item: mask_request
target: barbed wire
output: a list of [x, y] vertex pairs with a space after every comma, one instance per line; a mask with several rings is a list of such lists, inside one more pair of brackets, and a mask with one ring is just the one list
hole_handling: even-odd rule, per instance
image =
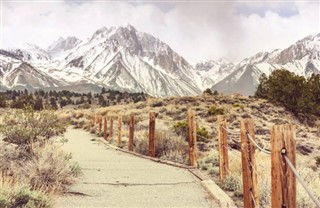
[[286, 162], [302, 186], [308, 194], [309, 196], [314, 202], [318, 208], [320, 208], [320, 203], [319, 201], [314, 194], [309, 188], [302, 178], [300, 176], [294, 166], [291, 162], [290, 160], [285, 153], [282, 153], [282, 155], [284, 158]]
[[267, 150], [259, 146], [252, 138], [249, 133], [250, 132], [246, 132], [247, 138], [261, 151], [267, 154], [271, 154], [271, 151], [269, 150]]

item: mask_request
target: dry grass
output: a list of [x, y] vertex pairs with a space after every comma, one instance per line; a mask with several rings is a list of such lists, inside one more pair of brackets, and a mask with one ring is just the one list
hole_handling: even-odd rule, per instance
[[4, 178], [10, 179], [15, 183], [22, 184], [26, 184], [33, 189], [52, 194], [60, 193], [66, 190], [67, 186], [72, 184], [80, 173], [80, 169], [78, 165], [71, 160], [71, 155], [66, 154], [60, 150], [57, 146], [52, 143], [46, 143], [44, 146], [34, 145], [37, 150], [32, 156], [23, 149], [18, 149], [11, 145], [5, 145], [1, 146], [2, 152], [0, 156], [1, 168], [6, 174], [1, 176]]
[[[84, 118], [89, 117], [94, 114], [105, 115], [117, 118], [120, 114], [124, 115], [123, 136], [123, 142], [121, 146], [127, 147], [128, 127], [125, 123], [127, 123], [130, 112], [134, 112], [136, 117], [135, 136], [134, 140], [137, 151], [143, 154], [148, 154], [148, 115], [149, 111], [155, 112], [157, 116], [156, 121], [156, 130], [159, 132], [172, 132], [167, 135], [158, 135], [155, 140], [165, 144], [171, 140], [178, 141], [177, 136], [172, 130], [173, 125], [179, 121], [186, 121], [187, 117], [187, 108], [195, 109], [198, 126], [207, 128], [209, 135], [209, 139], [207, 143], [199, 143], [203, 152], [199, 153], [200, 156], [198, 162], [200, 168], [206, 171], [215, 179], [219, 171], [218, 167], [216, 163], [217, 157], [217, 132], [216, 115], [208, 113], [213, 106], [217, 109], [223, 109], [223, 113], [227, 118], [228, 124], [228, 128], [234, 131], [239, 131], [240, 118], [254, 118], [256, 134], [256, 141], [260, 145], [270, 149], [270, 128], [276, 124], [292, 124], [297, 125], [297, 146], [304, 146], [297, 149], [298, 159], [297, 167], [305, 172], [308, 177], [311, 177], [309, 185], [315, 191], [318, 196], [320, 195], [319, 186], [319, 178], [320, 168], [317, 167], [315, 158], [320, 156], [320, 147], [318, 133], [318, 128], [304, 125], [289, 112], [285, 111], [283, 107], [276, 106], [261, 99], [247, 98], [239, 95], [233, 96], [227, 96], [219, 95], [217, 96], [207, 96], [172, 98], [168, 98], [164, 99], [160, 98], [155, 99], [149, 98], [147, 102], [142, 102], [96, 109], [92, 111], [84, 111]], [[271, 170], [270, 156], [256, 151], [256, 156], [258, 176], [258, 182], [260, 197], [260, 203], [261, 207], [270, 207], [270, 174]], [[232, 183], [239, 184], [241, 173], [241, 161], [239, 157], [240, 153], [238, 150], [229, 151], [230, 186]], [[159, 154], [156, 156], [177, 161], [184, 161], [188, 158], [181, 157], [181, 148], [174, 145], [178, 144], [170, 144], [172, 148], [166, 149], [165, 154]], [[298, 198], [299, 207], [310, 207], [314, 206], [307, 197], [306, 198], [299, 187]], [[236, 149], [239, 138], [229, 136], [228, 141], [230, 146]], [[92, 130], [93, 127], [90, 123], [90, 119], [85, 119], [83, 127]], [[301, 152], [305, 148], [308, 149], [307, 155], [302, 157]], [[117, 120], [114, 123], [114, 135], [116, 135], [117, 125]], [[235, 192], [235, 195], [242, 195], [237, 184], [238, 188]]]
[[23, 208], [21, 207], [28, 208], [48, 208], [53, 206], [52, 200], [44, 193], [40, 191], [36, 191], [32, 190], [29, 186], [23, 185], [17, 185], [13, 186], [11, 185], [3, 184], [0, 188], [0, 207], [3, 208]]

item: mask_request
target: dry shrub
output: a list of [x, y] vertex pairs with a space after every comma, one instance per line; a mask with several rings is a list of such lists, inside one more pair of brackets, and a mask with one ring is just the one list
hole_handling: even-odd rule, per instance
[[[298, 173], [315, 195], [315, 196], [320, 196], [320, 186], [319, 188], [320, 180], [319, 173], [312, 171], [312, 169], [311, 168], [303, 167], [300, 166], [300, 168], [298, 168]], [[297, 197], [298, 207], [309, 208], [316, 208], [315, 204], [299, 182], [297, 182]], [[318, 197], [319, 201], [320, 199], [319, 197]]]
[[22, 164], [19, 164], [20, 166], [16, 176], [18, 180], [26, 184], [30, 184], [32, 188], [46, 192], [60, 192], [65, 191], [68, 186], [75, 182], [76, 177], [78, 177], [80, 173], [80, 169], [79, 165], [71, 160], [72, 157], [71, 154], [67, 154], [57, 148], [57, 146], [51, 143], [47, 143], [44, 147], [39, 150], [31, 159], [26, 161]]
[[[205, 156], [199, 160], [198, 161], [198, 167], [203, 170], [208, 170], [209, 173], [210, 169], [212, 171], [214, 167], [218, 167], [219, 165], [219, 158], [218, 151], [214, 150], [211, 150], [209, 154], [206, 156]], [[214, 173], [213, 171], [212, 173]]]
[[[135, 125], [138, 124], [138, 123], [144, 121], [142, 120], [146, 120], [149, 118], [145, 117], [141, 116], [143, 115], [139, 115], [135, 114], [134, 117], [134, 123]], [[128, 125], [130, 122], [130, 114], [126, 114], [122, 116], [122, 121], [123, 123]]]
[[63, 151], [59, 150], [57, 146], [52, 143], [47, 143], [44, 145], [34, 144], [37, 151], [31, 155], [25, 150], [27, 149], [13, 147], [12, 145], [8, 145], [2, 146], [2, 151], [0, 155], [0, 159], [2, 170], [6, 170], [7, 174], [12, 175], [14, 181], [20, 184], [26, 184], [36, 190], [40, 190], [44, 192], [51, 193], [60, 192], [65, 190], [67, 186], [72, 184], [80, 173], [80, 169], [77, 163], [71, 161], [71, 154], [65, 154]]
[[[188, 143], [183, 140], [183, 139], [172, 132], [164, 131], [156, 131], [155, 134], [156, 157], [181, 163], [187, 163], [188, 145]], [[148, 132], [146, 131], [141, 131], [138, 133], [137, 131], [135, 138], [135, 151], [139, 153], [144, 155], [148, 155], [149, 149]]]
[[236, 197], [237, 196], [241, 196], [243, 193], [243, 189], [242, 176], [241, 172], [230, 172], [226, 177], [223, 186], [223, 188], [229, 191], [233, 191]]
[[0, 207], [3, 208], [23, 208], [21, 207], [28, 208], [48, 208], [53, 206], [52, 202], [50, 198], [44, 193], [40, 191], [35, 191], [30, 188], [31, 187], [25, 186], [17, 186], [13, 187], [7, 186], [2, 186], [4, 187], [0, 187]]

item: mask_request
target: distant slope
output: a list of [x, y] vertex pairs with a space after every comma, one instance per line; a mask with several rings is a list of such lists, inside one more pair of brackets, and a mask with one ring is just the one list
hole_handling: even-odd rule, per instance
[[312, 35], [298, 41], [289, 47], [283, 50], [275, 50], [272, 52], [261, 52], [252, 57], [244, 60], [234, 67], [234, 71], [228, 76], [213, 86], [211, 90], [217, 90], [220, 92], [228, 94], [235, 93], [239, 93], [245, 95], [253, 95], [259, 83], [259, 78], [263, 72], [264, 73], [269, 76], [275, 69], [286, 69], [297, 74], [308, 77], [313, 73], [320, 74], [320, 34]]

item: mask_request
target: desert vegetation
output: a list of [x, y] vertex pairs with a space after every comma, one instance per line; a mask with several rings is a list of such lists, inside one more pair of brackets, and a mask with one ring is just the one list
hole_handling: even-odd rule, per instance
[[[219, 185], [219, 169], [217, 133], [217, 115], [226, 115], [229, 130], [233, 132], [239, 132], [241, 118], [253, 118], [255, 123], [256, 142], [262, 147], [270, 149], [270, 127], [276, 124], [295, 124], [297, 128], [297, 167], [299, 172], [305, 179], [316, 194], [320, 196], [320, 190], [315, 184], [320, 183], [319, 178], [320, 169], [318, 159], [320, 150], [317, 126], [302, 122], [295, 114], [279, 104], [273, 104], [264, 99], [256, 98], [249, 98], [238, 95], [226, 96], [206, 92], [202, 96], [192, 97], [150, 98], [145, 102], [132, 103], [89, 110], [63, 111], [66, 115], [77, 128], [83, 128], [102, 137], [102, 132], [98, 133], [98, 125], [93, 122], [93, 116], [106, 116], [108, 121], [112, 117], [114, 128], [113, 138], [108, 138], [109, 143], [117, 145], [118, 116], [123, 115], [121, 143], [119, 147], [127, 149], [129, 132], [129, 113], [135, 113], [134, 151], [144, 155], [148, 155], [148, 131], [149, 119], [148, 112], [152, 111], [156, 113], [156, 157], [181, 163], [187, 164], [188, 158], [187, 127], [187, 112], [189, 108], [195, 110], [197, 126], [198, 168], [205, 172]], [[221, 187], [234, 198], [239, 206], [243, 206], [242, 201], [242, 180], [239, 135], [228, 134], [229, 160], [229, 174], [225, 182]], [[256, 150], [256, 154], [260, 200], [261, 207], [270, 207], [271, 187], [271, 160], [270, 156]], [[313, 203], [299, 184], [298, 186], [298, 198], [299, 207], [314, 207]]]
[[50, 110], [46, 110], [35, 112], [31, 106], [25, 106], [24, 109], [12, 110], [8, 110], [3, 117], [0, 127], [0, 134], [3, 138], [1, 142], [0, 164], [1, 170], [0, 207], [51, 207], [52, 203], [51, 196], [65, 191], [69, 185], [75, 182], [76, 178], [80, 173], [80, 169], [77, 163], [73, 162], [72, 157], [58, 148], [66, 140], [62, 139], [58, 140], [57, 136], [63, 134], [66, 129], [66, 124], [62, 122], [56, 114]]

